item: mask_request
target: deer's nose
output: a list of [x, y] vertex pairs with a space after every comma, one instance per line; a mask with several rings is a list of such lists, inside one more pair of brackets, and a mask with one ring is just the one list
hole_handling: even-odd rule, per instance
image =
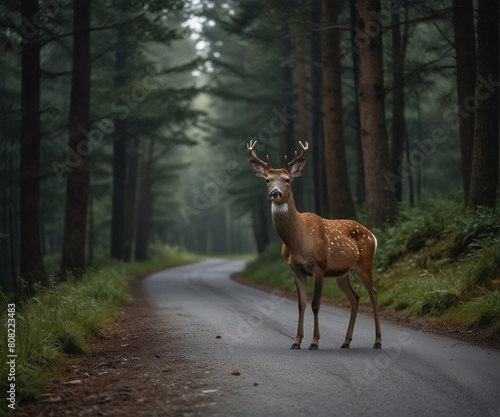
[[272, 190], [270, 194], [271, 197], [277, 197], [281, 198], [282, 197], [282, 193], [276, 188]]

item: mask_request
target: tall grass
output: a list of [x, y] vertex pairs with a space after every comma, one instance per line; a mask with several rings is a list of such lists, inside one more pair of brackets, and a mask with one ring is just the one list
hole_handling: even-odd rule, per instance
[[[18, 403], [32, 399], [50, 377], [58, 374], [69, 355], [79, 355], [89, 352], [89, 342], [96, 338], [107, 324], [118, 318], [121, 313], [121, 306], [130, 302], [129, 282], [131, 277], [146, 271], [192, 262], [196, 257], [176, 249], [159, 247], [154, 250], [154, 257], [149, 261], [126, 264], [110, 261], [111, 265], [94, 271], [90, 271], [80, 279], [57, 284], [52, 277], [50, 287], [38, 290], [35, 296], [17, 303], [16, 308], [16, 344], [15, 348], [16, 360], [16, 399]], [[8, 380], [7, 353], [7, 305], [9, 301], [5, 296], [0, 309], [1, 319], [0, 324], [0, 385], [3, 389]], [[0, 410], [7, 410], [5, 395], [0, 400]]]

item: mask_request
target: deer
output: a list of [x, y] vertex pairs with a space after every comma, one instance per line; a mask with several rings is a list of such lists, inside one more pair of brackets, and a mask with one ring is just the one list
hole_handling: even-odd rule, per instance
[[267, 184], [267, 193], [270, 200], [273, 225], [282, 242], [281, 256], [292, 270], [297, 291], [299, 316], [297, 334], [290, 349], [300, 349], [304, 334], [304, 317], [307, 301], [307, 277], [313, 276], [314, 290], [311, 305], [314, 317], [314, 326], [313, 337], [308, 350], [318, 350], [320, 335], [318, 318], [321, 300], [324, 277], [334, 277], [339, 287], [347, 297], [350, 303], [350, 317], [346, 336], [341, 348], [350, 348], [359, 304], [359, 295], [350, 283], [349, 274], [353, 270], [367, 291], [372, 305], [375, 323], [375, 341], [373, 348], [379, 350], [382, 346], [378, 309], [377, 293], [372, 284], [373, 259], [377, 246], [377, 240], [374, 234], [358, 222], [351, 220], [335, 220], [325, 219], [313, 213], [299, 213], [296, 208], [291, 188], [292, 181], [303, 174], [306, 164], [304, 157], [309, 147], [308, 141], [303, 144], [300, 140], [301, 153], [290, 162], [284, 156], [284, 166], [280, 169], [272, 169], [268, 154], [266, 163], [258, 158], [255, 151], [256, 141], [251, 141], [246, 146], [253, 160], [249, 161], [251, 169], [257, 177], [264, 178]]

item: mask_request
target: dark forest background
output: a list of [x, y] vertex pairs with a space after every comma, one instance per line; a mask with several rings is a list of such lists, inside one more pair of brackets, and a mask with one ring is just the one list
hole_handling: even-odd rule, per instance
[[306, 175], [293, 184], [298, 211], [312, 211], [325, 217], [358, 219], [371, 228], [382, 229], [396, 219], [402, 204], [415, 204], [430, 195], [461, 195], [460, 202], [471, 211], [483, 206], [494, 207], [497, 201], [499, 112], [499, 6], [497, 1], [444, 0], [440, 1], [300, 0], [185, 1], [181, 0], [67, 0], [25, 1], [3, 0], [0, 4], [0, 283], [5, 292], [19, 292], [22, 277], [27, 287], [48, 283], [51, 275], [61, 280], [82, 275], [86, 268], [111, 257], [126, 262], [146, 259], [155, 247], [167, 245], [202, 254], [237, 254], [262, 252], [275, 237], [264, 185], [249, 171], [246, 144], [250, 139], [258, 140], [257, 152], [262, 158], [268, 153], [274, 167], [299, 148], [298, 140], [310, 142]]

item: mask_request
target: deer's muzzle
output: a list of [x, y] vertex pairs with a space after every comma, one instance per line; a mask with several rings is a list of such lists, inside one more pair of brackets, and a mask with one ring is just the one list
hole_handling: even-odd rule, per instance
[[279, 198], [283, 197], [282, 193], [276, 188], [271, 191], [270, 196], [272, 198]]

